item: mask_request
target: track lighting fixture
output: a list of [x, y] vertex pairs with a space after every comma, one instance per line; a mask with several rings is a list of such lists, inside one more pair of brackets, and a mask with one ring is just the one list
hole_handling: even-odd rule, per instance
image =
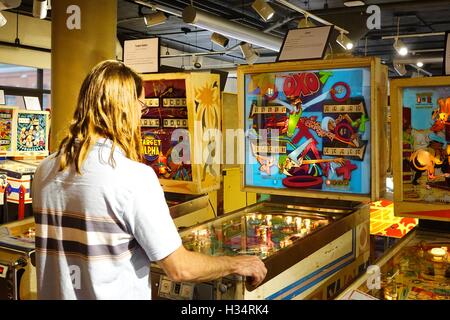
[[33, 3], [33, 16], [36, 17], [40, 19], [44, 19], [47, 17], [48, 5], [47, 0], [34, 0]]
[[336, 42], [346, 50], [352, 50], [354, 46], [353, 42], [352, 42], [342, 31], [336, 40]]
[[404, 56], [406, 56], [408, 53], [408, 49], [406, 45], [400, 39], [396, 38], [393, 46], [399, 55]]
[[395, 61], [393, 61], [393, 65], [394, 69], [397, 73], [398, 75], [403, 76], [407, 73], [407, 72], [405, 64], [399, 63]]
[[218, 33], [214, 32], [211, 36], [211, 41], [216, 44], [224, 48], [228, 45], [229, 41], [230, 40], [226, 37]]
[[157, 12], [149, 14], [144, 15], [144, 22], [147, 27], [150, 27], [158, 25], [163, 23], [167, 20], [167, 16], [162, 12], [161, 11], [157, 11]]
[[249, 65], [251, 65], [255, 63], [258, 60], [259, 56], [257, 52], [254, 49], [249, 43], [242, 42], [240, 45], [240, 48], [242, 52], [243, 56], [246, 60]]
[[260, 15], [263, 20], [267, 22], [269, 20], [274, 16], [275, 12], [273, 8], [264, 0], [255, 0], [252, 5], [252, 8]]
[[2, 26], [6, 25], [7, 21], [6, 17], [0, 12], [0, 27], [4, 27]]
[[317, 26], [307, 17], [309, 16], [305, 16], [305, 18], [303, 18], [299, 21], [298, 26], [298, 28], [306, 28], [313, 27]]
[[198, 69], [200, 69], [202, 66], [203, 58], [202, 56], [194, 55], [192, 57], [192, 62], [194, 67]]

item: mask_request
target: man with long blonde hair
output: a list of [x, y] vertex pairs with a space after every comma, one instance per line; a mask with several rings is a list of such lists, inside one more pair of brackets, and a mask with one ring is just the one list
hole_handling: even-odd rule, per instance
[[166, 204], [163, 191], [153, 170], [140, 162], [140, 99], [143, 95], [143, 85], [140, 77], [122, 63], [115, 61], [105, 61], [94, 67], [82, 84], [77, 105], [68, 135], [62, 140], [58, 152], [45, 159], [36, 171], [33, 186], [33, 209], [36, 221], [36, 263], [39, 299], [151, 299], [151, 290], [149, 276], [150, 261], [157, 262], [171, 279], [178, 281], [208, 281], [233, 273], [252, 278], [254, 286], [262, 283], [267, 271], [261, 260], [254, 256], [214, 257], [188, 251], [183, 246]]

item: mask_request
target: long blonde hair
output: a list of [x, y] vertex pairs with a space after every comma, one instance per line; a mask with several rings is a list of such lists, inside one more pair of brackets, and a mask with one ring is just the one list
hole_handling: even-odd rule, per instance
[[119, 146], [130, 160], [141, 161], [141, 151], [140, 110], [137, 101], [142, 89], [142, 79], [132, 70], [119, 61], [107, 60], [96, 65], [85, 79], [81, 87], [75, 112], [70, 127], [69, 133], [61, 142], [57, 155], [61, 155], [60, 164], [60, 172], [74, 163], [77, 172], [81, 174], [81, 168], [88, 154], [98, 137], [103, 137], [113, 141], [109, 160], [110, 165], [115, 166], [113, 155], [115, 148]]

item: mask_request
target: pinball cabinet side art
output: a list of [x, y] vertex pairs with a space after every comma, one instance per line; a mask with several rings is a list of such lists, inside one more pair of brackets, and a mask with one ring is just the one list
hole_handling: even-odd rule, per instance
[[418, 218], [446, 221], [450, 221], [450, 77], [431, 77], [433, 78], [401, 79], [391, 81], [393, 159], [394, 177], [394, 183], [395, 215], [410, 216]]

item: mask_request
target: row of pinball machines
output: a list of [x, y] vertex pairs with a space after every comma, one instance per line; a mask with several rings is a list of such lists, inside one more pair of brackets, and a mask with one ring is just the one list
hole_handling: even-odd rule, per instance
[[391, 81], [391, 98], [394, 188], [394, 211], [397, 216], [419, 219], [418, 226], [382, 256], [375, 260], [366, 273], [354, 282], [338, 299], [425, 300], [450, 300], [450, 120], [450, 77], [435, 77], [416, 79], [403, 79]]
[[[213, 75], [179, 74], [169, 74], [167, 79], [162, 75], [144, 75], [147, 107], [142, 114], [142, 139], [144, 162], [155, 170], [165, 191], [165, 197], [172, 217], [176, 225], [181, 229], [215, 217], [215, 210], [207, 193], [218, 189], [220, 184], [220, 169], [219, 162], [207, 166], [202, 164], [202, 159], [194, 160], [193, 146], [203, 143], [203, 132], [213, 128], [220, 129], [220, 95], [219, 76]], [[0, 124], [3, 128], [0, 149], [6, 160], [0, 162], [0, 178], [2, 178], [6, 204], [2, 206], [0, 226], [0, 299], [36, 299], [36, 285], [34, 261], [35, 247], [34, 243], [35, 227], [32, 215], [32, 200], [31, 187], [34, 173], [40, 161], [48, 155], [48, 112], [32, 112], [6, 107], [0, 109]], [[172, 160], [172, 150], [178, 143], [181, 148], [181, 162]], [[179, 134], [176, 141], [171, 141], [173, 131]], [[187, 159], [183, 158], [183, 151]]]
[[[242, 277], [230, 276], [204, 283], [179, 283], [171, 281], [157, 265], [151, 265], [152, 299], [331, 299], [342, 293], [369, 294], [354, 286], [368, 276], [366, 269], [375, 262], [370, 260], [369, 202], [379, 200], [383, 192], [388, 161], [384, 144], [388, 140], [383, 125], [387, 100], [387, 70], [377, 58], [353, 58], [346, 59], [262, 64], [238, 67], [238, 88], [239, 130], [229, 139], [239, 143], [234, 151], [242, 156], [240, 167], [241, 188], [245, 192], [268, 195], [267, 200], [218, 216], [209, 196], [220, 188], [223, 159], [231, 150], [222, 151], [217, 131], [221, 129], [221, 97], [219, 76], [207, 73], [143, 74], [146, 94], [146, 107], [142, 112], [141, 127], [144, 162], [154, 169], [165, 192], [167, 202], [184, 244], [188, 249], [211, 255], [228, 255], [251, 254], [259, 256], [268, 268], [267, 278], [255, 289]], [[387, 271], [390, 283], [395, 276], [412, 277], [415, 266], [424, 264], [426, 272], [442, 285], [438, 290], [441, 294], [448, 284], [448, 244], [445, 234], [433, 233], [434, 239], [423, 236], [420, 226], [429, 220], [450, 221], [449, 199], [449, 139], [450, 78], [445, 78], [399, 80], [391, 81], [392, 144], [395, 190], [395, 216], [404, 215], [420, 219], [419, 226], [382, 258], [382, 262], [411, 245], [420, 244], [416, 258], [394, 259], [388, 266], [402, 265], [397, 273], [380, 268], [382, 277]], [[9, 292], [2, 297], [13, 299], [33, 297], [33, 281], [18, 283], [17, 279], [29, 277], [33, 269], [26, 269], [33, 256], [33, 220], [25, 220], [0, 227], [0, 247], [10, 246], [7, 257], [0, 251], [0, 261], [11, 261], [0, 265], [0, 292]], [[21, 259], [16, 257], [18, 243], [29, 243], [23, 246]], [[430, 280], [417, 271], [417, 281]]]
[[[190, 250], [212, 255], [233, 255], [248, 254], [260, 256], [269, 271], [263, 283], [256, 288], [251, 287], [245, 278], [229, 276], [205, 283], [179, 283], [171, 281], [157, 265], [151, 266], [152, 299], [325, 299], [334, 297], [366, 268], [369, 257], [369, 201], [378, 199], [384, 187], [384, 174], [387, 161], [380, 147], [380, 142], [385, 140], [382, 124], [384, 107], [387, 101], [387, 70], [377, 58], [354, 58], [318, 61], [288, 62], [238, 67], [238, 97], [239, 117], [238, 150], [244, 159], [240, 169], [242, 191], [269, 195], [269, 199], [179, 231], [184, 244]], [[205, 109], [205, 114], [199, 117], [195, 129], [201, 129], [206, 123], [216, 123], [211, 104], [214, 99], [207, 92], [208, 86], [203, 86], [195, 91], [195, 111]], [[210, 155], [195, 142], [195, 151]], [[190, 184], [177, 181], [177, 187], [188, 188]], [[203, 105], [202, 101], [209, 101], [209, 105]], [[207, 166], [201, 172], [209, 172]], [[163, 169], [160, 175], [168, 175]]]
[[14, 107], [0, 107], [0, 114], [0, 201], [1, 205], [0, 220], [0, 299], [32, 299], [36, 297], [36, 285], [34, 259], [35, 247], [34, 242], [35, 228], [31, 205], [32, 201], [32, 195], [31, 191], [34, 174], [38, 165], [48, 155], [49, 111], [35, 111], [25, 110]]

